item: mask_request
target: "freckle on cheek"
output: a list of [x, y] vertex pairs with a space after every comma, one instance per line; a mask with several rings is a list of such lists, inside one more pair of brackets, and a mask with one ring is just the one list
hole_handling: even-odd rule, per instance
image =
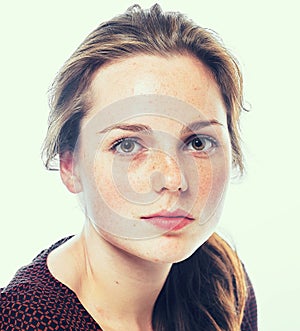
[[143, 154], [138, 156], [131, 162], [131, 163], [128, 169], [128, 175], [129, 183], [132, 189], [138, 193], [147, 193], [151, 190], [150, 183], [150, 176], [153, 171], [156, 165], [150, 164], [147, 161], [147, 156]]

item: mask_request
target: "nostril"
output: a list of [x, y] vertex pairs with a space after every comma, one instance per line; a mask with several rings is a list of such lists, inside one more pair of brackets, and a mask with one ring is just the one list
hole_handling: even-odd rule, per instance
[[165, 187], [165, 177], [163, 173], [162, 172], [155, 170], [150, 176], [151, 187], [152, 187], [154, 191], [158, 192], [162, 191]]

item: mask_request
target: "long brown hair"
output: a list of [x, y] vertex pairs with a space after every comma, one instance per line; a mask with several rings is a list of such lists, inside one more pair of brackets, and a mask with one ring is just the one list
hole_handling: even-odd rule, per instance
[[[67, 61], [58, 74], [51, 89], [50, 102], [51, 109], [48, 130], [43, 149], [46, 168], [51, 169], [56, 156], [74, 149], [79, 133], [81, 120], [90, 108], [89, 88], [94, 74], [101, 65], [138, 54], [149, 54], [167, 57], [176, 54], [190, 54], [195, 56], [209, 68], [219, 86], [227, 111], [227, 123], [231, 139], [233, 166], [243, 173], [243, 158], [240, 145], [239, 122], [240, 113], [243, 108], [242, 77], [237, 61], [214, 32], [198, 26], [182, 14], [173, 12], [163, 12], [157, 4], [147, 10], [143, 10], [137, 5], [132, 6], [123, 14], [103, 23], [90, 34]], [[155, 305], [152, 318], [153, 329], [157, 331], [226, 330], [240, 330], [246, 297], [246, 283], [242, 265], [235, 251], [218, 234], [213, 234], [191, 257], [182, 262], [174, 264]]]

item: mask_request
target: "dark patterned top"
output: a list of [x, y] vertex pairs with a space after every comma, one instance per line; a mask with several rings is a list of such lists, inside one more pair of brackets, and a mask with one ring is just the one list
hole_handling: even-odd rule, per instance
[[[48, 254], [57, 247], [67, 241], [70, 237], [58, 241], [48, 249], [43, 251], [28, 265], [20, 269], [8, 286], [1, 290], [0, 295], [0, 331], [47, 331], [58, 330], [81, 331], [79, 330], [91, 331], [95, 330], [102, 331], [99, 326], [81, 304], [75, 293], [52, 276], [46, 264]], [[249, 288], [249, 296], [246, 305], [242, 331], [257, 331], [257, 324], [256, 303], [253, 289], [251, 285]]]

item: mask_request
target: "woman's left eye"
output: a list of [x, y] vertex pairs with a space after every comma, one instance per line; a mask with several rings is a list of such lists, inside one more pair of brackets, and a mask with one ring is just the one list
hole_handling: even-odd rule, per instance
[[123, 138], [115, 142], [111, 148], [111, 150], [112, 150], [119, 154], [127, 155], [131, 155], [135, 154], [141, 150], [142, 148], [141, 144], [138, 143], [136, 139], [130, 138]]
[[196, 135], [192, 137], [185, 142], [185, 149], [190, 150], [197, 152], [208, 153], [214, 149], [216, 146], [217, 148], [217, 143], [215, 139], [211, 137], [202, 135]]

